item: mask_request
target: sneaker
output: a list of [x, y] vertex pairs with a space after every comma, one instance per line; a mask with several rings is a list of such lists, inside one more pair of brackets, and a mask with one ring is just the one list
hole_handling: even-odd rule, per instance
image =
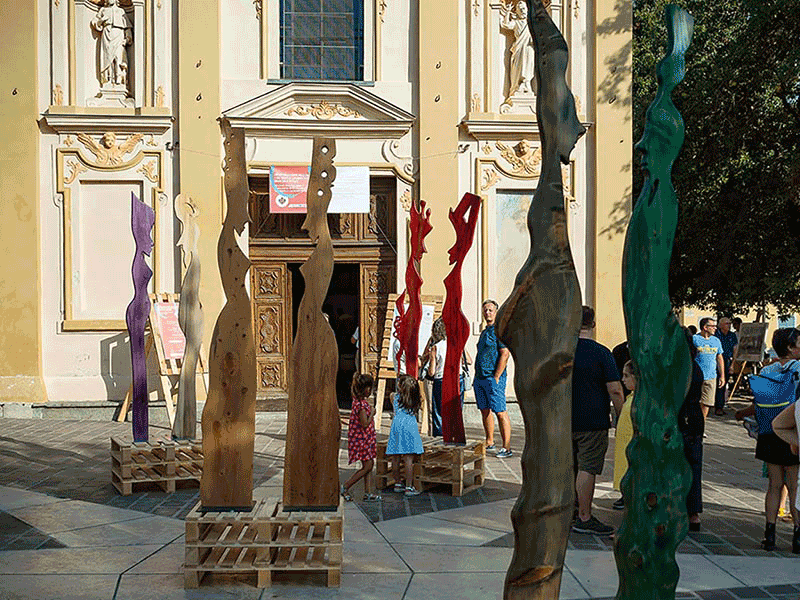
[[579, 518], [577, 518], [572, 528], [576, 533], [583, 533], [603, 536], [612, 535], [615, 533], [615, 528], [611, 526], [601, 523], [596, 517], [591, 516], [588, 520], [584, 521]]
[[624, 510], [625, 505], [623, 496], [622, 498], [621, 496], [620, 498], [613, 502], [612, 507], [615, 510]]
[[485, 446], [485, 450], [490, 451], [495, 450], [496, 448], [496, 446], [493, 442], [492, 444], [488, 444]]
[[509, 449], [501, 448], [496, 454], [497, 459], [498, 458], [505, 458], [513, 456], [513, 452]]
[[400, 493], [404, 492], [405, 488], [405, 486], [401, 483], [395, 483], [393, 487], [393, 491], [396, 493]]
[[421, 492], [415, 488], [413, 487], [406, 487], [404, 493], [407, 497], [419, 495]]
[[381, 495], [378, 494], [368, 493], [363, 496], [363, 502], [374, 502], [381, 501], [382, 499]]

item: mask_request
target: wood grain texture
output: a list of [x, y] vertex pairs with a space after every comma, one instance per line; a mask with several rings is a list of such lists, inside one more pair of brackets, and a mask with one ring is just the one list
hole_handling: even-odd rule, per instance
[[525, 425], [526, 441], [521, 460], [523, 481], [520, 495], [511, 513], [515, 536], [514, 551], [505, 581], [504, 599], [549, 599], [558, 598], [573, 509], [574, 485], [571, 432], [572, 368], [581, 318], [581, 297], [568, 240], [560, 163], [567, 164], [573, 147], [585, 130], [577, 119], [574, 99], [565, 79], [569, 48], [540, 0], [528, 0], [528, 18], [536, 49], [537, 114], [542, 143], [541, 175], [527, 215], [527, 223], [531, 242], [530, 253], [517, 275], [513, 291], [497, 313], [497, 334], [509, 348], [515, 363], [515, 389]]
[[[406, 288], [397, 300], [396, 305], [399, 315], [395, 322], [396, 334], [400, 343], [400, 351], [398, 355], [404, 355], [406, 362], [406, 374], [416, 378], [418, 374], [418, 337], [422, 314], [421, 291], [423, 281], [420, 275], [419, 268], [423, 254], [427, 251], [423, 240], [433, 229], [430, 223], [430, 209], [426, 209], [425, 201], [419, 201], [419, 205], [412, 203], [410, 210], [410, 253], [405, 275]], [[408, 309], [403, 305], [408, 301]]]
[[449, 218], [456, 232], [456, 242], [449, 251], [449, 262], [454, 265], [451, 271], [444, 280], [446, 295], [442, 315], [447, 334], [447, 347], [443, 375], [441, 404], [442, 434], [445, 442], [458, 443], [466, 443], [460, 395], [460, 376], [463, 351], [470, 333], [469, 323], [461, 309], [462, 297], [462, 266], [468, 252], [472, 245], [481, 203], [480, 197], [466, 192], [455, 209], [449, 210]]
[[143, 256], [150, 255], [153, 247], [151, 232], [155, 223], [155, 215], [154, 210], [131, 193], [131, 219], [132, 231], [135, 243], [135, 252], [132, 267], [132, 275], [134, 290], [134, 296], [126, 311], [126, 322], [130, 338], [132, 369], [132, 430], [134, 442], [146, 442], [148, 438], [149, 417], [147, 375], [145, 344], [145, 327], [149, 314], [151, 305], [148, 294], [148, 285], [153, 273]]
[[333, 160], [336, 150], [334, 139], [314, 138], [311, 172], [307, 192], [307, 215], [302, 226], [316, 246], [309, 258], [300, 268], [306, 286], [297, 312], [297, 330], [291, 353], [283, 498], [284, 510], [334, 510], [339, 503], [338, 457], [340, 430], [338, 406], [335, 385], [339, 358], [335, 335], [321, 309], [332, 278], [334, 259], [333, 248], [328, 224], [327, 211], [331, 196], [331, 185], [337, 175]]
[[621, 482], [626, 512], [613, 547], [620, 581], [617, 598], [627, 600], [665, 600], [674, 598], [680, 574], [674, 554], [687, 533], [686, 497], [691, 481], [691, 472], [684, 455], [683, 437], [678, 427], [678, 414], [688, 391], [692, 371], [690, 352], [685, 334], [672, 311], [668, 275], [680, 207], [669, 175], [684, 140], [684, 123], [671, 98], [671, 92], [685, 77], [684, 54], [691, 41], [694, 20], [687, 12], [673, 4], [664, 9], [668, 38], [666, 55], [657, 65], [658, 87], [655, 98], [648, 109], [643, 136], [635, 147], [643, 153], [644, 184], [629, 221], [623, 254], [623, 304], [629, 348], [639, 378], [631, 414], [635, 434], [627, 448], [629, 467]]
[[244, 131], [223, 122], [225, 156], [224, 169], [224, 184], [228, 208], [218, 243], [218, 261], [226, 302], [219, 315], [213, 332], [209, 360], [209, 390], [202, 417], [203, 449], [205, 461], [201, 487], [201, 502], [204, 509], [235, 510], [250, 509], [252, 502], [256, 388], [256, 361], [252, 325], [252, 310], [245, 284], [250, 261], [240, 248], [237, 238], [243, 236], [248, 222], [248, 188], [244, 149]]
[[202, 341], [203, 325], [203, 315], [199, 295], [201, 268], [198, 248], [199, 228], [197, 224], [198, 208], [188, 195], [178, 194], [174, 203], [176, 215], [182, 225], [182, 234], [177, 244], [183, 250], [183, 264], [185, 272], [181, 288], [178, 316], [180, 327], [184, 334], [186, 343], [182, 363], [178, 391], [178, 400], [175, 420], [172, 431], [173, 439], [196, 439], [196, 371]]

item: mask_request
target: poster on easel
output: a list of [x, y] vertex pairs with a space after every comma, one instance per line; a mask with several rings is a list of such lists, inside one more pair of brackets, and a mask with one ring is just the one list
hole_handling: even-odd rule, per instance
[[755, 323], [743, 323], [737, 332], [738, 338], [738, 353], [737, 360], [744, 362], [758, 362], [763, 361], [766, 343], [767, 323], [753, 322]]

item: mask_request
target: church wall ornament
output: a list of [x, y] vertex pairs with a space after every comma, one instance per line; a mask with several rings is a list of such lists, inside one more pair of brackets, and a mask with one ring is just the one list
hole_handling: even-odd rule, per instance
[[145, 134], [139, 133], [132, 134], [124, 141], [117, 144], [117, 135], [113, 132], [105, 132], [97, 142], [86, 133], [78, 133], [77, 137], [84, 147], [95, 155], [96, 160], [89, 163], [95, 166], [103, 167], [108, 166], [116, 166], [123, 163], [125, 155], [130, 153], [143, 138]]
[[311, 116], [320, 120], [328, 120], [335, 116], [359, 118], [364, 117], [359, 112], [348, 107], [338, 104], [332, 104], [323, 99], [319, 104], [300, 105], [289, 108], [285, 113], [288, 116], [298, 115], [299, 116]]

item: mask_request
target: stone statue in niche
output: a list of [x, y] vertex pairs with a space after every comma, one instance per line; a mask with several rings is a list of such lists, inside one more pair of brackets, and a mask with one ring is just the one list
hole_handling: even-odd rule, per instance
[[117, 0], [105, 0], [91, 21], [91, 27], [98, 33], [100, 45], [99, 74], [102, 91], [108, 90], [115, 91], [123, 90], [127, 93], [128, 79], [128, 64], [126, 47], [132, 45], [132, 25], [124, 9], [119, 5]]
[[533, 94], [535, 69], [533, 40], [528, 25], [528, 10], [526, 0], [504, 0], [500, 9], [501, 20], [500, 28], [511, 32], [514, 39], [510, 49], [509, 76], [509, 84], [506, 102], [512, 97], [518, 94], [528, 95]]

